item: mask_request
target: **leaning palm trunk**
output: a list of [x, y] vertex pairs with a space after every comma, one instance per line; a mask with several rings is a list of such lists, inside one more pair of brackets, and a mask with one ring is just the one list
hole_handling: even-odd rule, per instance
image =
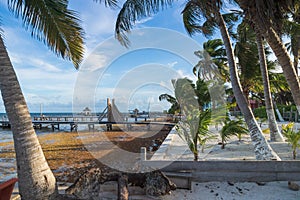
[[269, 82], [269, 78], [267, 68], [266, 58], [264, 48], [262, 42], [262, 38], [259, 32], [260, 31], [256, 31], [256, 39], [259, 55], [260, 64], [260, 68], [263, 80], [264, 92], [264, 96], [265, 100], [266, 110], [270, 132], [270, 137], [271, 141], [284, 141], [284, 139], [282, 135], [279, 130], [276, 120], [275, 114], [274, 112], [271, 94]]
[[272, 159], [281, 160], [273, 150], [266, 140], [256, 120], [255, 119], [253, 114], [243, 94], [240, 82], [238, 76], [236, 64], [234, 60], [233, 52], [228, 32], [223, 18], [219, 10], [215, 9], [214, 15], [216, 19], [218, 26], [220, 29], [222, 38], [224, 42], [230, 70], [230, 75], [233, 91], [237, 102], [243, 114], [250, 133], [251, 139], [254, 145], [254, 150], [257, 160], [274, 160]]
[[291, 89], [292, 96], [297, 108], [298, 112], [300, 112], [300, 88], [299, 79], [297, 75], [291, 59], [288, 54], [288, 53], [281, 40], [270, 26], [265, 34], [263, 34], [263, 35], [272, 49], [278, 59], [279, 63], [281, 66], [286, 79]]
[[1, 35], [0, 36], [0, 87], [7, 115], [10, 122], [13, 134], [17, 165], [17, 170], [19, 181], [19, 189], [22, 200], [41, 200], [54, 199], [57, 193], [56, 180], [46, 161], [40, 144], [34, 130], [29, 112], [24, 98], [16, 75], [3, 42]]
[[259, 30], [261, 34], [266, 40], [272, 49], [278, 60], [281, 66], [287, 82], [291, 89], [292, 96], [297, 108], [298, 112], [300, 112], [300, 88], [299, 79], [295, 69], [292, 61], [281, 39], [270, 24], [265, 24], [259, 16], [257, 10], [256, 6], [253, 1], [249, 2], [248, 0], [238, 0], [240, 7], [245, 11], [247, 11], [247, 14]]

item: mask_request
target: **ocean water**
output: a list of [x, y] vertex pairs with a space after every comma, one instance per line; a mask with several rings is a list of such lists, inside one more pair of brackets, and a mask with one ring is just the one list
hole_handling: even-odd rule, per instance
[[[16, 168], [16, 163], [15, 159], [10, 158], [6, 158], [0, 157], [0, 183], [15, 177], [17, 177]], [[12, 132], [9, 128], [0, 128], [0, 151], [0, 155], [4, 152], [9, 148], [14, 148], [10, 146], [5, 146], [1, 145], [2, 144], [4, 143], [13, 141], [13, 137]], [[73, 117], [73, 113], [43, 113], [44, 116], [49, 117]], [[37, 135], [44, 134], [53, 133], [51, 127], [43, 127], [43, 129], [37, 129], [35, 130]], [[69, 132], [70, 130], [70, 125], [61, 125], [59, 130], [54, 130], [57, 131], [64, 131]], [[0, 120], [8, 120], [6, 114], [4, 113], [0, 113]], [[78, 130], [84, 130], [88, 129], [88, 127], [84, 125], [78, 127]], [[31, 117], [40, 117], [40, 113], [31, 113]]]

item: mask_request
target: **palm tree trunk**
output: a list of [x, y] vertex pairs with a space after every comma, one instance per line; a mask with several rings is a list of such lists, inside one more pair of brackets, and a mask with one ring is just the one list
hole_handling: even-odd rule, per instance
[[247, 0], [239, 0], [238, 2], [240, 6], [245, 12], [245, 10], [249, 13], [247, 13], [251, 19], [250, 20], [256, 25], [259, 30], [261, 34], [266, 40], [272, 49], [278, 60], [281, 66], [286, 79], [289, 86], [290, 86], [292, 95], [298, 111], [300, 114], [300, 87], [298, 75], [297, 75], [291, 59], [281, 39], [272, 27], [272, 26], [263, 22], [262, 21], [257, 14], [256, 6], [252, 1], [250, 2]]
[[0, 34], [0, 87], [7, 115], [11, 125], [14, 141], [14, 145], [16, 154], [17, 170], [19, 181], [19, 189], [22, 200], [46, 200], [52, 198], [54, 199], [57, 193], [56, 180], [48, 165], [37, 137], [34, 130], [29, 112], [24, 98], [16, 75], [10, 60], [1, 36]]
[[280, 65], [281, 65], [284, 74], [289, 86], [290, 86], [292, 95], [297, 108], [298, 112], [300, 112], [300, 88], [299, 79], [296, 73], [296, 71], [286, 49], [281, 40], [270, 26], [265, 34], [263, 34], [263, 35], [272, 49], [278, 59]]
[[222, 38], [224, 42], [230, 70], [230, 76], [234, 95], [239, 106], [243, 114], [250, 133], [251, 139], [254, 145], [254, 150], [257, 160], [274, 160], [272, 159], [280, 160], [280, 159], [268, 143], [263, 135], [263, 134], [243, 94], [241, 85], [238, 76], [236, 64], [234, 59], [232, 46], [226, 26], [223, 18], [220, 12], [216, 9], [214, 13], [218, 26], [220, 29]]
[[279, 130], [276, 120], [276, 118], [273, 107], [272, 98], [270, 89], [269, 78], [268, 73], [265, 53], [261, 35], [260, 35], [259, 31], [255, 30], [256, 34], [256, 39], [259, 55], [260, 64], [260, 68], [262, 76], [264, 89], [264, 94], [266, 109], [267, 116], [268, 118], [268, 122], [270, 130], [270, 140], [273, 141], [284, 141], [284, 139]]
[[298, 48], [293, 56], [294, 56], [294, 66], [297, 76], [298, 74], [298, 67], [299, 53]]

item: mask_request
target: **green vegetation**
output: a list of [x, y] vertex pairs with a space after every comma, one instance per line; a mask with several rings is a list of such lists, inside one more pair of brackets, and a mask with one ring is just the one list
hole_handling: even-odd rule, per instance
[[211, 112], [210, 110], [202, 111], [197, 110], [199, 109], [194, 109], [194, 110], [186, 115], [186, 119], [180, 122], [176, 125], [176, 129], [179, 135], [183, 140], [187, 142], [189, 149], [193, 152], [194, 156], [194, 161], [198, 161], [198, 145], [202, 145], [202, 149], [201, 151], [203, 152], [205, 147], [205, 143], [210, 139], [214, 138], [214, 136], [210, 134], [208, 129], [211, 122], [212, 121], [211, 116]]
[[[264, 118], [266, 119], [267, 117], [266, 108], [265, 106], [261, 106], [261, 107], [254, 109], [253, 114], [254, 112], [255, 117], [260, 118]], [[292, 112], [298, 111], [297, 110], [297, 109], [295, 105], [277, 105], [278, 109], [283, 116], [283, 111], [288, 112], [292, 110]], [[276, 111], [275, 113], [276, 117], [278, 118]]]
[[239, 141], [241, 141], [241, 135], [244, 134], [248, 134], [248, 130], [249, 129], [245, 128], [244, 122], [240, 119], [236, 120], [231, 120], [228, 118], [226, 118], [224, 122], [224, 126], [222, 128], [219, 133], [220, 133], [221, 140], [222, 144], [221, 148], [224, 149], [226, 144], [226, 143], [231, 136], [238, 136]]
[[300, 148], [300, 131], [294, 131], [293, 126], [294, 128], [294, 123], [290, 123], [286, 125], [283, 125], [282, 127], [282, 131], [283, 135], [287, 138], [287, 142], [292, 146], [293, 155], [293, 159], [296, 159], [297, 149], [298, 148]]

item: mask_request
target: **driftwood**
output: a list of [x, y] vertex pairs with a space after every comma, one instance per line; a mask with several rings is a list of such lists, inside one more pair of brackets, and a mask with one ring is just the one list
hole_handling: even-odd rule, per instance
[[99, 199], [101, 194], [100, 190], [101, 184], [107, 182], [114, 181], [118, 183], [118, 199], [123, 200], [127, 200], [130, 195], [128, 191], [128, 185], [133, 186], [139, 186], [144, 189], [146, 195], [157, 196], [169, 194], [171, 190], [176, 190], [176, 185], [169, 180], [161, 171], [156, 171], [144, 173], [132, 173], [110, 172], [103, 172], [103, 174], [99, 168], [93, 168], [76, 180], [74, 184], [69, 187], [66, 191], [67, 194], [73, 195], [80, 199], [93, 200]]
[[118, 180], [118, 199], [121, 200], [127, 200], [129, 195], [128, 186], [128, 177], [125, 175], [121, 175]]

